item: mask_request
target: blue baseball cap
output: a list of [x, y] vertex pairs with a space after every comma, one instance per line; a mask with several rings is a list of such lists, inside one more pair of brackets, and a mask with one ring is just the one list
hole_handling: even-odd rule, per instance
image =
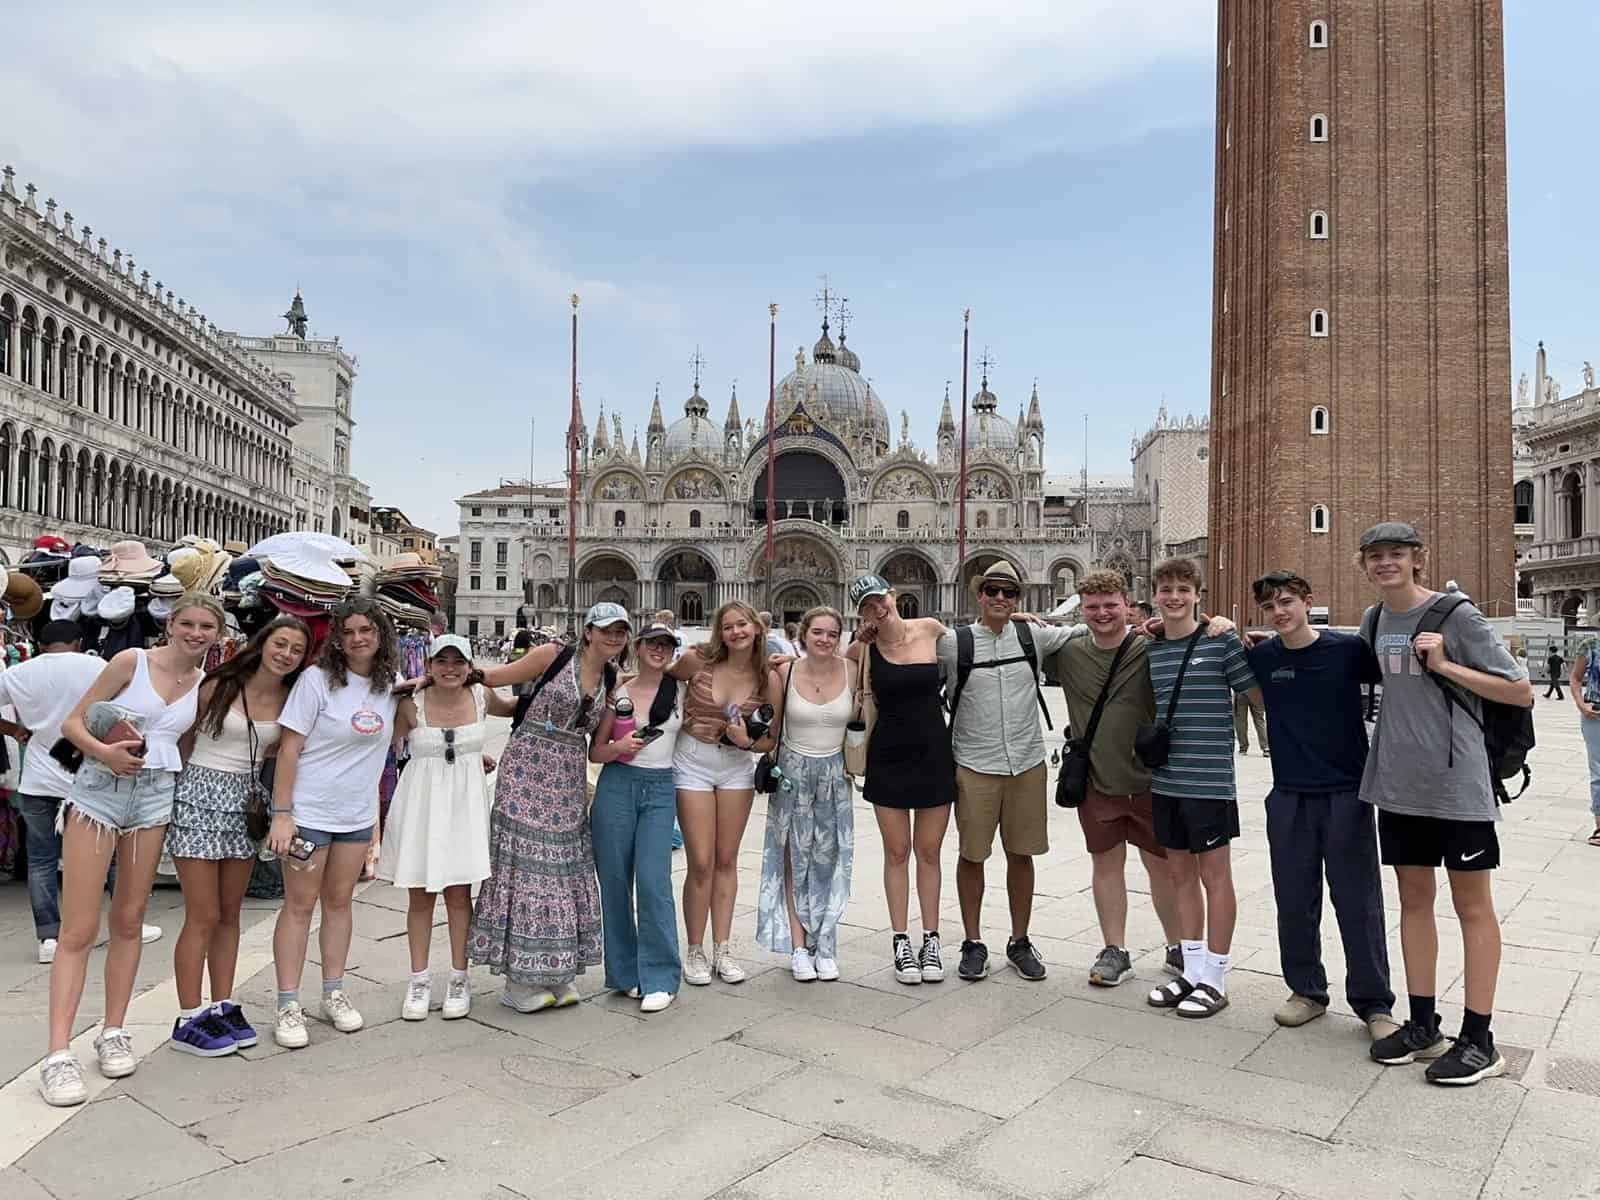
[[853, 581], [848, 590], [848, 596], [850, 607], [858, 609], [864, 600], [871, 597], [887, 595], [891, 590], [889, 583], [877, 574], [866, 574]]
[[618, 623], [631, 627], [631, 620], [627, 611], [623, 606], [614, 602], [600, 602], [592, 606], [588, 611], [585, 618], [585, 626], [597, 628], [605, 628]]

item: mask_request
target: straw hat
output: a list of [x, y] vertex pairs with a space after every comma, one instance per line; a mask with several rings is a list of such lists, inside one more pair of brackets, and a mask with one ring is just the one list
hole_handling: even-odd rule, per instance
[[11, 609], [14, 618], [20, 620], [30, 620], [42, 610], [44, 602], [43, 591], [29, 575], [23, 572], [8, 573], [5, 586], [4, 602]]

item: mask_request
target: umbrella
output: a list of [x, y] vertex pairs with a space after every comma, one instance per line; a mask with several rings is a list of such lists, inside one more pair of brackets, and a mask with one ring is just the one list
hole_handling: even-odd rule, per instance
[[304, 531], [294, 531], [273, 535], [257, 543], [245, 553], [249, 557], [297, 555], [325, 559], [359, 559], [367, 557], [364, 552], [346, 540], [330, 534]]

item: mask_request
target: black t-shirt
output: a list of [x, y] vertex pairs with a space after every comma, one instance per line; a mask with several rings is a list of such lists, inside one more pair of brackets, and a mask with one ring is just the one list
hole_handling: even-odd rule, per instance
[[1378, 663], [1366, 643], [1357, 635], [1322, 630], [1316, 641], [1306, 648], [1290, 649], [1277, 637], [1248, 650], [1248, 658], [1266, 702], [1272, 768], [1277, 788], [1303, 792], [1358, 791], [1369, 744], [1363, 719], [1363, 697], [1360, 684], [1380, 682]]

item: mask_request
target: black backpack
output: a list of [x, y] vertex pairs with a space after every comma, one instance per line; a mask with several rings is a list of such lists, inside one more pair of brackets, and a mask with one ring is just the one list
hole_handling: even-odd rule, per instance
[[[558, 676], [571, 660], [575, 652], [573, 644], [562, 648], [528, 694], [518, 698], [510, 730], [514, 734], [523, 721], [534, 700], [544, 688]], [[617, 668], [613, 661], [607, 661], [603, 669], [604, 694], [608, 697], [616, 684]], [[653, 704], [652, 714], [656, 711]]]
[[1025, 622], [1014, 622], [1023, 656], [975, 663], [975, 639], [971, 625], [958, 626], [955, 632], [957, 640], [957, 666], [955, 687], [948, 700], [948, 710], [953, 721], [961, 696], [971, 672], [975, 667], [981, 669], [995, 668], [1023, 661], [1029, 665], [1035, 683], [1037, 702], [1048, 726], [1053, 732], [1053, 724], [1039, 682], [1039, 672], [1036, 652], [1030, 625]]
[[[1428, 675], [1443, 693], [1448, 717], [1452, 708], [1459, 708], [1480, 728], [1489, 762], [1492, 786], [1498, 803], [1507, 804], [1524, 793], [1531, 782], [1531, 769], [1525, 760], [1536, 743], [1532, 709], [1499, 702], [1473, 695], [1481, 707], [1481, 718], [1457, 686], [1429, 670]], [[1446, 594], [1438, 597], [1423, 614], [1413, 634], [1440, 632], [1449, 615], [1471, 602], [1463, 596]], [[1381, 604], [1370, 609], [1363, 623], [1363, 638], [1376, 653], [1375, 636]], [[1514, 796], [1509, 793], [1504, 781], [1520, 775], [1523, 783]], [[1368, 693], [1368, 719], [1373, 715], [1373, 692]], [[1453, 767], [1453, 742], [1448, 763]]]

